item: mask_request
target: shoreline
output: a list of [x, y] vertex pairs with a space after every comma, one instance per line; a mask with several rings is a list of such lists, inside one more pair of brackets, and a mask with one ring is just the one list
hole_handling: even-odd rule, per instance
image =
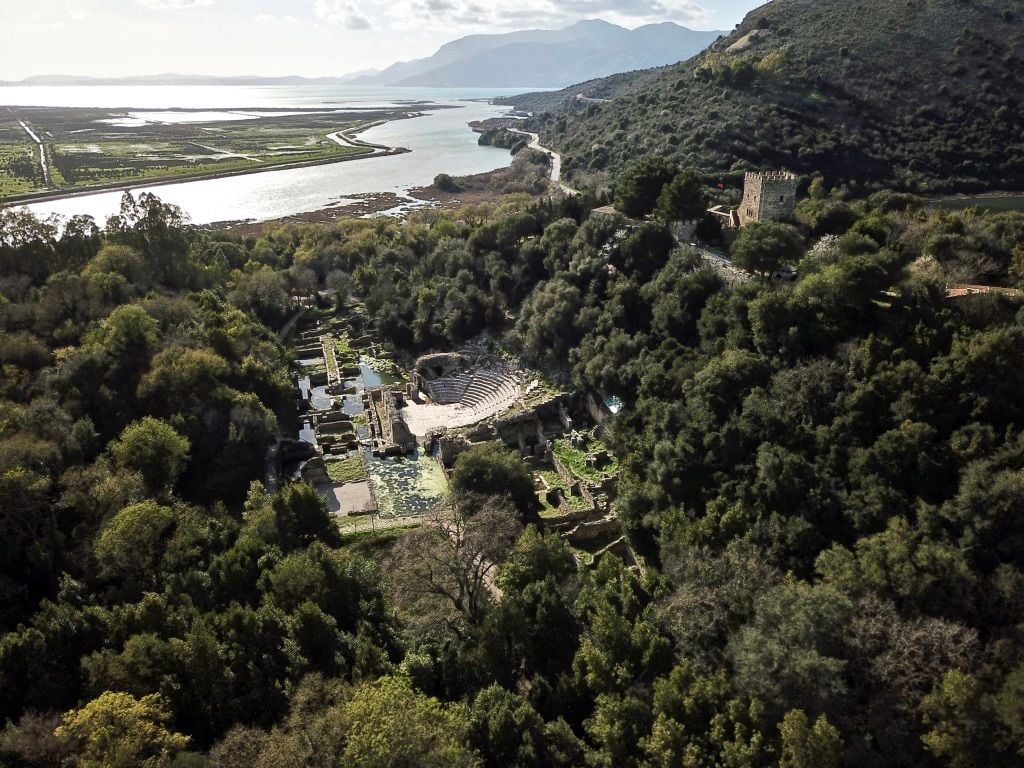
[[[396, 210], [393, 216], [397, 218], [405, 218], [411, 213], [427, 210], [453, 210], [466, 206], [498, 202], [514, 193], [506, 193], [486, 186], [501, 176], [507, 169], [498, 169], [493, 171], [458, 178], [459, 181], [472, 181], [485, 186], [463, 189], [457, 192], [446, 192], [432, 185], [411, 188], [403, 195], [393, 191], [343, 195], [344, 199], [352, 201], [307, 212], [261, 221], [241, 220], [214, 222], [194, 226], [205, 231], [228, 231], [247, 236], [260, 236], [267, 231], [290, 225], [331, 224], [343, 219], [366, 218]], [[410, 206], [408, 210], [399, 212], [395, 209]]]

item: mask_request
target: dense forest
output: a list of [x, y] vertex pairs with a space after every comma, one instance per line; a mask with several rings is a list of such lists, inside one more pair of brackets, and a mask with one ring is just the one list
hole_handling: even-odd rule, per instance
[[565, 155], [564, 170], [578, 183], [612, 179], [633, 159], [646, 154], [664, 156], [734, 186], [742, 186], [743, 170], [784, 167], [801, 174], [823, 176], [829, 185], [848, 184], [863, 191], [898, 189], [920, 194], [981, 189], [1024, 190], [1022, 40], [1024, 17], [1020, 4], [995, 0], [775, 0], [751, 12], [735, 31], [695, 58], [664, 69], [626, 74], [578, 85], [562, 92], [533, 94], [506, 100], [536, 114], [535, 125], [547, 143]]
[[[131, 200], [102, 228], [82, 217], [58, 227], [15, 211], [0, 211], [0, 765], [10, 768], [61, 766], [660, 766], [1009, 766], [1024, 762], [1024, 373], [1024, 316], [1019, 299], [995, 294], [947, 300], [945, 284], [957, 280], [1024, 287], [1024, 214], [926, 209], [918, 198], [886, 192], [851, 201], [817, 181], [793, 224], [753, 225], [734, 247], [752, 259], [796, 257], [800, 278], [729, 284], [690, 247], [676, 245], [660, 212], [643, 222], [591, 211], [597, 201], [584, 197], [420, 213], [407, 222], [364, 220], [279, 229], [250, 238], [189, 228], [175, 209], [150, 196]], [[534, 365], [569, 385], [615, 394], [627, 404], [611, 429], [626, 470], [618, 509], [643, 567], [627, 568], [613, 556], [581, 569], [559, 537], [521, 523], [510, 500], [516, 473], [489, 498], [455, 496], [454, 537], [435, 527], [342, 538], [318, 493], [302, 482], [264, 489], [264, 453], [294, 409], [280, 330], [298, 297], [318, 287], [364, 303], [379, 332], [407, 353], [450, 347], [486, 330], [506, 335]]]

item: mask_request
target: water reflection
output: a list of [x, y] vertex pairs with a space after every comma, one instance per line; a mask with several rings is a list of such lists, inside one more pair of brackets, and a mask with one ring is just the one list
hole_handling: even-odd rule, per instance
[[[505, 115], [509, 108], [474, 102], [448, 101], [449, 107], [410, 119], [397, 120], [362, 132], [359, 137], [369, 142], [411, 149], [409, 153], [315, 166], [277, 170], [215, 179], [133, 187], [133, 193], [153, 192], [166, 202], [180, 206], [196, 225], [245, 219], [261, 221], [316, 211], [352, 200], [353, 195], [390, 192], [405, 197], [412, 188], [430, 185], [437, 174], [466, 175], [481, 173], [508, 166], [512, 159], [507, 150], [479, 145], [467, 123]], [[27, 205], [36, 216], [89, 214], [101, 222], [119, 210], [122, 191], [94, 193]]]

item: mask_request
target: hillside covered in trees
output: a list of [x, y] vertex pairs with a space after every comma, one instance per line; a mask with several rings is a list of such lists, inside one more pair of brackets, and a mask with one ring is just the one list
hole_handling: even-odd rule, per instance
[[[801, 259], [795, 283], [759, 278], [731, 287], [689, 247], [677, 247], [663, 223], [589, 214], [594, 200], [578, 198], [420, 214], [408, 222], [357, 220], [273, 231], [258, 238], [198, 232], [153, 197], [132, 201], [103, 230], [81, 218], [59, 231], [16, 212], [0, 213], [0, 363], [0, 764], [7, 768], [63, 766], [515, 766], [827, 768], [835, 766], [1011, 766], [1024, 759], [1024, 412], [1021, 405], [1024, 316], [1019, 300], [994, 294], [947, 300], [944, 285], [954, 275], [1024, 286], [1024, 215], [931, 211], [909, 196], [883, 193], [855, 203], [827, 194], [819, 184], [786, 234]], [[457, 498], [449, 526], [342, 537], [319, 495], [303, 482], [263, 487], [263, 452], [293, 413], [283, 349], [275, 334], [291, 311], [291, 298], [318, 285], [362, 301], [380, 333], [409, 354], [458, 344], [487, 328], [506, 335], [528, 359], [564, 382], [618, 395], [626, 406], [611, 428], [625, 470], [619, 512], [645, 567], [632, 570], [610, 555], [593, 568], [579, 565], [559, 538], [520, 523], [508, 498]], [[488, 590], [482, 563], [496, 565]]]
[[[660, 155], [736, 184], [743, 169], [784, 167], [809, 176], [822, 175], [829, 185], [845, 184], [868, 191], [886, 188], [924, 193], [986, 189], [1024, 190], [1024, 109], [1024, 60], [1019, 42], [1024, 34], [1024, 12], [1018, 5], [997, 0], [829, 0], [775, 0], [750, 13], [737, 30], [692, 60], [660, 70], [629, 74], [576, 86], [558, 94], [536, 94], [508, 100], [538, 113], [535, 123], [551, 146], [566, 154], [564, 169], [580, 181], [619, 171], [631, 159], [647, 154]], [[610, 100], [606, 104], [576, 100], [577, 93]]]

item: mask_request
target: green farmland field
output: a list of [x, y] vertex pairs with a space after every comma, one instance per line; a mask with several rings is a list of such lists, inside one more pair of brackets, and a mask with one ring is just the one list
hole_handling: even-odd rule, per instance
[[[346, 112], [260, 113], [259, 117], [248, 113], [189, 114], [186, 110], [155, 114], [92, 109], [48, 108], [10, 108], [0, 118], [0, 200], [46, 191], [59, 191], [182, 178], [198, 178], [299, 164], [330, 162], [373, 153], [369, 147], [350, 146], [330, 138], [333, 133], [357, 129], [364, 124], [401, 116], [384, 111]], [[36, 146], [17, 121], [24, 120], [44, 142], [52, 176], [49, 188], [45, 185]]]

